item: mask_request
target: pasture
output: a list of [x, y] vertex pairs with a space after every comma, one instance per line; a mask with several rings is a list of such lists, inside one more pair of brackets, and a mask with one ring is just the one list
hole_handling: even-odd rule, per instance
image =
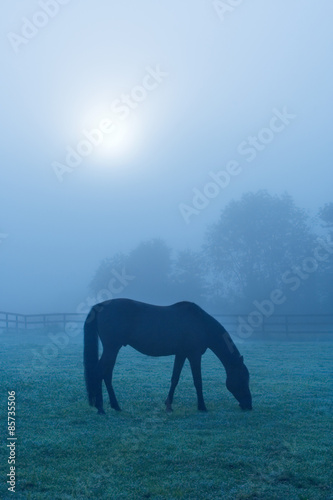
[[[26, 338], [13, 342], [6, 336], [1, 346], [1, 415], [7, 413], [7, 391], [16, 390], [17, 455], [16, 460], [17, 481], [15, 495], [7, 491], [6, 476], [8, 470], [6, 446], [1, 447], [1, 498], [69, 500], [99, 498], [104, 499], [205, 500], [214, 499], [307, 500], [333, 499], [332, 480], [332, 362], [333, 342], [310, 343], [248, 342], [237, 345], [250, 371], [254, 410], [242, 413], [237, 402], [225, 388], [225, 371], [218, 359], [209, 351], [203, 356], [202, 367], [204, 392], [208, 413], [197, 412], [196, 397], [189, 366], [187, 361], [174, 397], [173, 414], [166, 414], [163, 403], [168, 391], [174, 357], [150, 358], [127, 347], [120, 351], [114, 373], [114, 388], [123, 411], [116, 412], [110, 408], [104, 387], [105, 415], [97, 415], [97, 410], [88, 405], [83, 375], [82, 343], [72, 340], [42, 366], [33, 365], [33, 348], [40, 352], [44, 342]], [[1, 430], [6, 439], [6, 424]]]

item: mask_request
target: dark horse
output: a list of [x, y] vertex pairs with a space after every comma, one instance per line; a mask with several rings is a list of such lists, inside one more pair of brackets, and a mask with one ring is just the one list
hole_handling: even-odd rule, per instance
[[[169, 306], [157, 306], [126, 299], [113, 299], [93, 306], [87, 317], [84, 327], [84, 361], [86, 386], [90, 405], [95, 406], [99, 413], [103, 413], [102, 381], [104, 380], [108, 391], [111, 407], [116, 410], [120, 410], [112, 385], [112, 375], [117, 355], [121, 347], [129, 345], [144, 354], [151, 356], [162, 356], [175, 355], [174, 365], [169, 393], [165, 402], [167, 411], [172, 411], [173, 397], [185, 360], [189, 359], [197, 395], [199, 410], [206, 411], [202, 390], [201, 359], [207, 348], [211, 349], [224, 365], [227, 375], [226, 386], [236, 399], [243, 410], [252, 409], [252, 399], [249, 387], [249, 373], [238, 350], [227, 332], [220, 323], [194, 303], [182, 302]], [[98, 360], [98, 335], [103, 345], [103, 355]]]

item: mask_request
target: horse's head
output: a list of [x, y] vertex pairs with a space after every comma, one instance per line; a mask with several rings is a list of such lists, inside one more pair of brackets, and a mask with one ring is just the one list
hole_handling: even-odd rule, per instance
[[239, 403], [240, 407], [244, 410], [252, 410], [252, 398], [251, 393], [249, 387], [249, 374], [248, 370], [243, 361], [242, 355], [237, 362], [230, 367], [227, 371], [226, 387], [233, 395]]

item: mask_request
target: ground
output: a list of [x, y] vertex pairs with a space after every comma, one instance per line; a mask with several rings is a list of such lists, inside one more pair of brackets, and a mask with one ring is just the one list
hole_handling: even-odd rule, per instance
[[[195, 392], [191, 378], [189, 366], [185, 365], [181, 379], [176, 391], [172, 414], [166, 414], [163, 403], [168, 391], [173, 358], [149, 358], [127, 347], [120, 352], [114, 375], [114, 387], [123, 411], [118, 414], [105, 403], [106, 415], [99, 415], [87, 403], [83, 375], [81, 340], [69, 338], [62, 348], [43, 350], [49, 354], [37, 363], [36, 356], [50, 340], [33, 344], [30, 339], [8, 342], [4, 344], [1, 348], [1, 414], [7, 411], [7, 390], [16, 391], [16, 464], [17, 478], [15, 499], [104, 499], [205, 500], [214, 499], [307, 500], [333, 499], [332, 480], [332, 383], [330, 377], [333, 343], [326, 342], [272, 343], [257, 342], [237, 344], [250, 371], [254, 408], [252, 412], [241, 412], [235, 399], [225, 389], [225, 372], [219, 361], [208, 351], [203, 358], [203, 376], [204, 392], [208, 414], [197, 412]], [[9, 468], [6, 449], [1, 458], [1, 477], [5, 478]], [[2, 478], [0, 498], [13, 498]]]

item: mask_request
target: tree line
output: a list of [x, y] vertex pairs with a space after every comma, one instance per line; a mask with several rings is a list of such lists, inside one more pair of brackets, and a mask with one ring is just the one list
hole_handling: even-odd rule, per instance
[[164, 305], [183, 300], [193, 301], [212, 311], [219, 312], [238, 313], [253, 309], [253, 305], [269, 298], [271, 294], [280, 295], [279, 314], [326, 313], [331, 315], [333, 300], [333, 202], [325, 205], [319, 209], [316, 215], [311, 217], [304, 209], [297, 207], [292, 197], [286, 193], [280, 196], [263, 191], [245, 193], [240, 200], [233, 200], [222, 210], [217, 221], [207, 228], [203, 244], [198, 251], [187, 249], [175, 252], [162, 239], [153, 239], [141, 243], [129, 253], [117, 253], [106, 258], [100, 264], [90, 285], [91, 289], [100, 301], [117, 296], [117, 291], [112, 285], [115, 272], [122, 273], [126, 286], [122, 288], [121, 296]]

